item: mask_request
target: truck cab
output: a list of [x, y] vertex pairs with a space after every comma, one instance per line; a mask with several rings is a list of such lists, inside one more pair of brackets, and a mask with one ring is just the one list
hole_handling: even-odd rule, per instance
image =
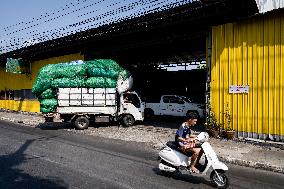
[[129, 91], [122, 93], [122, 95], [120, 97], [120, 107], [119, 116], [122, 118], [120, 119], [123, 125], [129, 126], [133, 125], [136, 120], [139, 121], [143, 121], [144, 119], [144, 108], [145, 108], [144, 104], [138, 94], [134, 91]]

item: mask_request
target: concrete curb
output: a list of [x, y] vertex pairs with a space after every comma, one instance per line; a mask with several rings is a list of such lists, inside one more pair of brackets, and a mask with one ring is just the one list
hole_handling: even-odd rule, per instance
[[249, 167], [258, 169], [262, 169], [263, 170], [275, 172], [284, 174], [284, 167], [277, 166], [264, 164], [264, 163], [248, 161], [240, 159], [233, 158], [220, 156], [219, 157], [221, 161], [237, 165]]

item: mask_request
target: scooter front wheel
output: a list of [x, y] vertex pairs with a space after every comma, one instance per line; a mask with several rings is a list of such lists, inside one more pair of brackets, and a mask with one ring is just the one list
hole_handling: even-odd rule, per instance
[[[215, 171], [213, 170], [210, 176], [211, 182], [215, 187], [223, 189], [227, 188], [229, 185], [229, 179], [226, 174], [223, 170], [215, 170]], [[217, 175], [216, 173], [217, 171]]]
[[[177, 171], [172, 172], [161, 170], [160, 171], [161, 175], [168, 177], [172, 177], [175, 173]], [[160, 163], [161, 163], [168, 166], [172, 167], [170, 164], [163, 160], [161, 160]]]

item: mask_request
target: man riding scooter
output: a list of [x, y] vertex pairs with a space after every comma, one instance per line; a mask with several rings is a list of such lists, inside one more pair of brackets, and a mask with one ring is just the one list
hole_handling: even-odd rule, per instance
[[193, 135], [190, 129], [190, 127], [192, 127], [196, 124], [197, 120], [197, 115], [194, 113], [190, 113], [187, 115], [187, 119], [186, 122], [182, 123], [182, 124], [176, 132], [175, 140], [176, 144], [179, 148], [179, 149], [185, 153], [192, 153], [191, 159], [189, 160], [190, 164], [188, 168], [194, 173], [199, 173], [199, 170], [196, 168], [203, 153], [202, 149], [196, 143], [196, 135]]
[[[170, 176], [177, 172], [177, 171], [182, 170], [187, 167], [188, 170], [187, 173], [199, 173], [198, 175], [202, 176], [202, 177], [206, 176], [207, 172], [211, 172], [210, 177], [211, 183], [215, 186], [219, 188], [227, 188], [229, 185], [229, 179], [226, 173], [228, 171], [228, 167], [218, 159], [217, 155], [212, 147], [208, 141], [209, 137], [208, 133], [204, 132], [199, 133], [197, 136], [191, 134], [190, 128], [196, 124], [197, 118], [196, 114], [189, 114], [187, 117], [187, 121], [183, 123], [177, 131], [175, 139], [175, 144], [169, 142], [160, 150], [159, 155], [161, 159], [159, 165], [159, 169], [162, 175]], [[204, 153], [204, 163], [201, 167], [197, 165], [200, 159]], [[192, 155], [191, 159], [188, 158]]]

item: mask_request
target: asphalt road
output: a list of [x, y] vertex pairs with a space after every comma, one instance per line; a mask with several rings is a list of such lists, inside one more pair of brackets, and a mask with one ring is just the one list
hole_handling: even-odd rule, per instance
[[[207, 178], [195, 177], [185, 174], [177, 174], [172, 178], [162, 176], [157, 169], [157, 151], [142, 143], [129, 142], [76, 134], [75, 133], [62, 130], [45, 130], [23, 126], [1, 121], [0, 124], [0, 189], [31, 189], [84, 188], [88, 189], [99, 188], [116, 188], [153, 189], [166, 188], [170, 189], [175, 188], [183, 189], [196, 188], [213, 188]], [[228, 174], [231, 182], [230, 188], [275, 188], [284, 188], [284, 175], [265, 171], [231, 165], [229, 165], [229, 170]]]

